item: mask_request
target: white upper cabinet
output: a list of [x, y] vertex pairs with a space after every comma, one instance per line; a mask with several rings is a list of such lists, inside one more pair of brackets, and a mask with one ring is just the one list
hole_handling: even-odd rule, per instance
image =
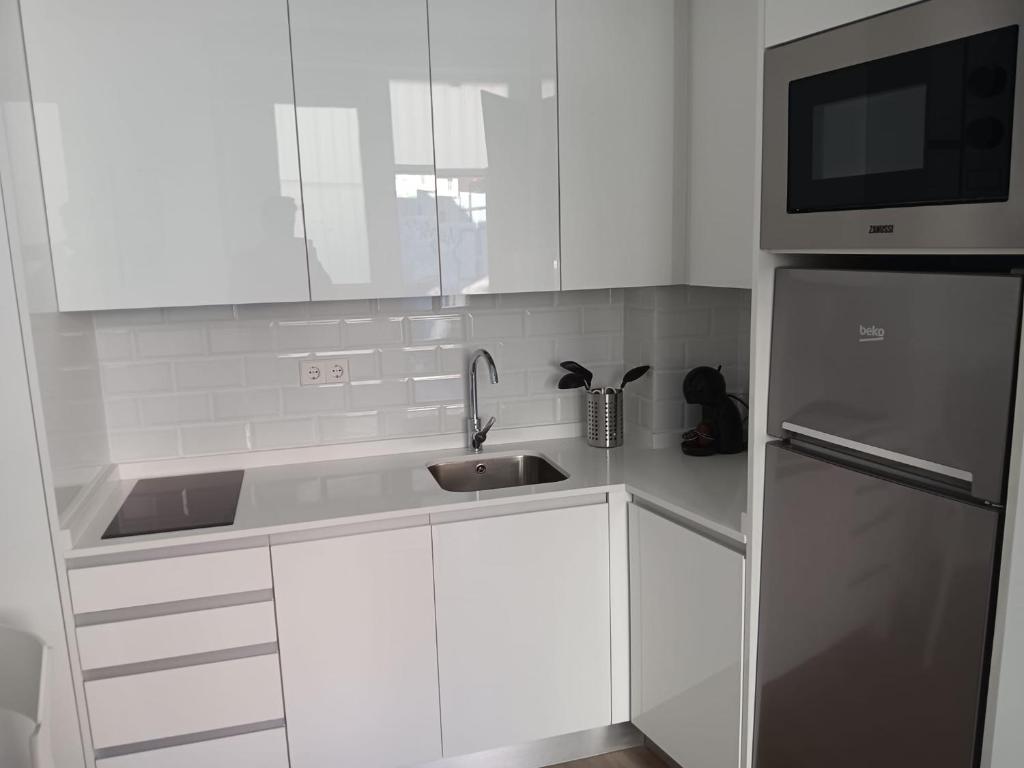
[[765, 0], [765, 46], [770, 47], [901, 7], [913, 4], [920, 0]]
[[688, 66], [678, 68], [679, 77], [688, 77], [689, 121], [689, 148], [685, 171], [686, 196], [685, 283], [689, 285], [742, 288], [751, 288], [756, 226], [757, 159], [759, 28], [757, 0], [690, 0], [687, 30]]
[[426, 0], [290, 0], [299, 145], [306, 224], [309, 241], [309, 280], [313, 300], [438, 295], [440, 291], [427, 21]]
[[59, 305], [63, 311], [118, 308], [307, 300], [309, 296], [298, 175], [286, 0], [34, 0], [23, 8]]
[[677, 150], [676, 90], [675, 49], [677, 2], [670, 0], [558, 0], [559, 151], [561, 202], [562, 286], [563, 290], [669, 284], [681, 281], [682, 271], [673, 250], [684, 217], [678, 217], [675, 193]]
[[556, 66], [555, 0], [432, 0], [429, 4], [430, 48], [442, 279], [443, 292], [447, 295], [559, 290], [558, 151]]

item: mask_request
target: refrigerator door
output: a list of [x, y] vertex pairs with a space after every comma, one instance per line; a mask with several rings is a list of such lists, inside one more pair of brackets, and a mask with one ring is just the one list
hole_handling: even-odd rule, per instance
[[1003, 501], [1006, 457], [1014, 391], [1021, 296], [1021, 279], [1002, 275], [958, 275], [830, 270], [780, 269], [776, 274], [769, 404], [769, 430], [773, 435], [802, 434], [938, 474], [958, 482], [974, 497], [996, 502]]
[[755, 722], [755, 768], [909, 768], [969, 768], [973, 765], [983, 686], [999, 512], [875, 477], [772, 444], [767, 452]]

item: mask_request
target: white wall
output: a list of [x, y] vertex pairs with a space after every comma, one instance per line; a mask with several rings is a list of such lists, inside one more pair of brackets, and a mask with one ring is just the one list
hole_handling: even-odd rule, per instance
[[[80, 739], [46, 506], [40, 454], [36, 438], [18, 306], [15, 295], [12, 264], [5, 216], [0, 215], [0, 365], [5, 372], [0, 381], [0, 484], [3, 489], [3, 502], [0, 506], [0, 623], [33, 632], [54, 648], [49, 694], [52, 702], [53, 739], [54, 757], [61, 768], [83, 765]], [[17, 739], [19, 731], [10, 729], [10, 721], [0, 719], [0, 765], [11, 768], [26, 764], [23, 746]], [[0, 12], [0, 31], [6, 30], [7, 15]]]
[[[0, 622], [35, 632], [53, 648], [50, 682], [51, 740], [56, 766], [72, 768], [83, 765], [83, 751], [59, 590], [60, 583], [51, 540], [51, 528], [56, 522], [60, 507], [109, 462], [91, 318], [87, 316], [59, 316], [55, 310], [55, 296], [17, 0], [0, 0], [0, 184], [3, 194], [0, 210], [0, 403], [0, 482], [4, 497], [0, 509]], [[6, 731], [0, 730], [0, 766], [16, 768], [24, 755], [20, 744], [11, 744]]]

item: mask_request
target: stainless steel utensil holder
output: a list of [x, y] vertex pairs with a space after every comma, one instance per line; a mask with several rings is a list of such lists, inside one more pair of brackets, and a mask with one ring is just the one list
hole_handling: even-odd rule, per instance
[[623, 390], [619, 387], [590, 390], [586, 395], [587, 409], [587, 441], [589, 445], [602, 448], [613, 448], [623, 445]]

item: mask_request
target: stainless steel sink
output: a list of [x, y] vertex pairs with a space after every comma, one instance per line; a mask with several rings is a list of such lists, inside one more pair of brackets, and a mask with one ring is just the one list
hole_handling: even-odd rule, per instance
[[456, 460], [435, 463], [428, 466], [429, 471], [442, 489], [453, 492], [470, 492], [557, 482], [569, 479], [567, 475], [541, 456], [532, 454], [493, 456], [482, 455]]

